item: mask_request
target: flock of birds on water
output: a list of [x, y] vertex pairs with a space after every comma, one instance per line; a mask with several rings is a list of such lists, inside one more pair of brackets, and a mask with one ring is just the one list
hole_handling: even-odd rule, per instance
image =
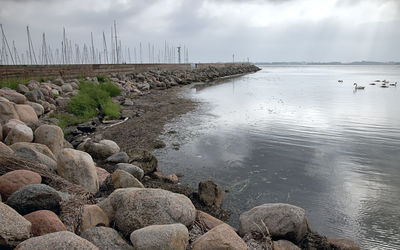
[[[375, 80], [375, 81], [369, 84], [370, 85], [375, 85], [380, 84], [380, 87], [383, 88], [389, 88], [387, 87], [391, 86], [397, 87], [397, 82], [391, 83], [389, 81], [385, 80]], [[365, 86], [358, 86], [357, 83], [354, 83], [353, 85], [356, 91], [357, 90], [361, 90], [365, 89]], [[343, 83], [343, 80], [338, 80], [339, 83]]]

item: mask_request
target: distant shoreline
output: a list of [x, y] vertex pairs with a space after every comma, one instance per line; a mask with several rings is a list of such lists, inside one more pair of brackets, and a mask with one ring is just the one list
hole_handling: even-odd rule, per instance
[[308, 65], [340, 65], [338, 66], [347, 65], [400, 65], [400, 62], [383, 62], [365, 61], [362, 61], [358, 62], [352, 62], [348, 63], [336, 62], [257, 62], [253, 64], [260, 65]]

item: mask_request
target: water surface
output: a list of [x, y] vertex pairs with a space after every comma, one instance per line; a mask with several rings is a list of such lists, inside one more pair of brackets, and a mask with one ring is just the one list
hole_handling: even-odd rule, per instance
[[[176, 120], [166, 126], [166, 132], [163, 138], [169, 144], [165, 149], [155, 151], [161, 171], [165, 173], [184, 173], [181, 182], [195, 187], [200, 180], [211, 178], [228, 191], [223, 207], [234, 210], [229, 222], [236, 226], [239, 214], [257, 205], [272, 202], [290, 203], [305, 208], [312, 229], [329, 237], [347, 237], [361, 244], [363, 249], [400, 249], [400, 87], [382, 88], [368, 84], [377, 79], [400, 82], [400, 66], [268, 66], [256, 73], [223, 81], [213, 86], [193, 88], [189, 96], [203, 102], [199, 109]], [[353, 82], [366, 86], [365, 90], [354, 91]], [[180, 150], [174, 150], [172, 144], [180, 143]], [[338, 79], [342, 79], [345, 83], [337, 83]], [[174, 129], [177, 133], [166, 133]]]

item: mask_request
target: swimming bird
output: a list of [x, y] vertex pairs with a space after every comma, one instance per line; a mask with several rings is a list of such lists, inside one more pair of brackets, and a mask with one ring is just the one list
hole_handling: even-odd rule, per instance
[[397, 86], [397, 82], [393, 83], [391, 83], [390, 86]]
[[339, 83], [343, 83], [343, 80], [338, 80]]
[[365, 89], [365, 87], [363, 86], [358, 86], [357, 83], [352, 84], [355, 86], [355, 89]]
[[384, 83], [379, 87], [384, 88], [388, 88], [388, 86]]
[[375, 82], [368, 84], [370, 85], [377, 85], [374, 83]]

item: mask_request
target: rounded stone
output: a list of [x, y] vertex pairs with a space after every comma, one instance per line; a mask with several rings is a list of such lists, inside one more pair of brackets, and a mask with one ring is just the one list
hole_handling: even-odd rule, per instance
[[95, 245], [101, 250], [133, 250], [133, 247], [126, 242], [117, 231], [112, 228], [99, 226], [101, 227], [92, 227], [84, 231], [81, 235], [81, 237], [89, 241]]
[[34, 172], [27, 170], [15, 170], [10, 172], [9, 172], [1, 176], [0, 177], [0, 193], [3, 199], [3, 200], [7, 200], [10, 195], [11, 195], [18, 190], [23, 187], [30, 184], [40, 184], [42, 180], [41, 176], [38, 174]]
[[82, 232], [91, 227], [94, 227], [100, 225], [108, 227], [109, 225], [109, 221], [108, 217], [101, 208], [96, 205], [84, 205], [82, 213], [80, 229], [81, 233]]
[[113, 185], [114, 189], [123, 188], [136, 187], [140, 188], [144, 188], [143, 184], [132, 175], [127, 172], [126, 171], [117, 169], [112, 175], [111, 177], [111, 181]]
[[188, 244], [189, 237], [189, 233], [187, 228], [183, 224], [179, 224], [159, 225], [155, 225], [149, 226], [136, 230], [130, 234], [130, 239], [134, 249], [139, 250], [150, 250], [154, 249], [175, 250], [185, 250]]
[[35, 138], [35, 142], [38, 143], [46, 145], [53, 153], [56, 156], [61, 151], [63, 147], [64, 135], [62, 130], [60, 127], [53, 125], [41, 125], [35, 130], [34, 134]]
[[18, 142], [32, 142], [33, 138], [33, 133], [31, 128], [25, 125], [21, 124], [17, 124], [8, 132], [7, 136], [4, 141], [6, 145], [11, 145]]
[[32, 232], [33, 236], [39, 236], [51, 233], [62, 231], [67, 231], [67, 229], [55, 213], [49, 210], [39, 210], [28, 214], [23, 217], [32, 223]]
[[59, 153], [57, 161], [58, 166], [57, 169], [57, 173], [64, 178], [69, 181], [75, 184], [82, 186], [90, 192], [95, 193], [99, 190], [99, 185], [97, 177], [96, 167], [91, 156], [87, 153], [82, 151], [66, 148]]
[[127, 172], [132, 175], [139, 180], [141, 180], [142, 179], [144, 175], [144, 171], [139, 167], [131, 164], [125, 163], [118, 163], [117, 166], [117, 170], [122, 170]]
[[35, 250], [52, 249], [63, 250], [75, 249], [96, 250], [100, 249], [88, 241], [78, 236], [71, 232], [67, 231], [63, 231], [61, 232], [57, 232], [31, 238], [19, 244], [15, 249], [18, 250]]
[[255, 207], [240, 215], [239, 222], [239, 231], [240, 235], [245, 235], [252, 232], [256, 232], [264, 234], [268, 234], [268, 231], [273, 238], [287, 239], [288, 241], [299, 242], [304, 237], [307, 231], [307, 224], [308, 224], [304, 209], [293, 205], [278, 203], [272, 203], [268, 204], [265, 204]]
[[87, 142], [84, 146], [85, 151], [95, 158], [98, 158], [103, 159], [108, 157], [119, 152], [120, 150], [119, 146], [114, 142], [110, 140], [102, 140], [98, 143], [94, 142]]
[[9, 247], [13, 248], [14, 247], [21, 242], [29, 238], [31, 231], [31, 223], [19, 214], [13, 209], [0, 201], [0, 248], [2, 249], [3, 247], [7, 249]]
[[30, 105], [24, 104], [18, 104], [15, 106], [16, 112], [17, 112], [20, 119], [20, 120], [26, 124], [31, 125], [37, 124], [38, 122], [38, 117], [35, 111]]
[[125, 235], [129, 235], [133, 231], [151, 225], [156, 225], [180, 223], [189, 226], [193, 224], [196, 214], [196, 210], [190, 199], [183, 195], [160, 189], [140, 188], [122, 188], [116, 190], [107, 198], [98, 204], [108, 216], [110, 220], [115, 222], [115, 225], [118, 230]]
[[21, 188], [10, 196], [7, 201], [7, 204], [18, 212], [23, 215], [39, 210], [50, 210], [58, 214], [60, 208], [60, 204], [61, 198], [59, 194], [56, 190], [51, 187], [44, 184], [31, 184], [25, 186]]
[[209, 206], [215, 206], [220, 207], [223, 201], [225, 196], [224, 192], [220, 187], [219, 185], [215, 183], [211, 180], [204, 180], [206, 181], [201, 181], [198, 186], [198, 191], [200, 200]]

